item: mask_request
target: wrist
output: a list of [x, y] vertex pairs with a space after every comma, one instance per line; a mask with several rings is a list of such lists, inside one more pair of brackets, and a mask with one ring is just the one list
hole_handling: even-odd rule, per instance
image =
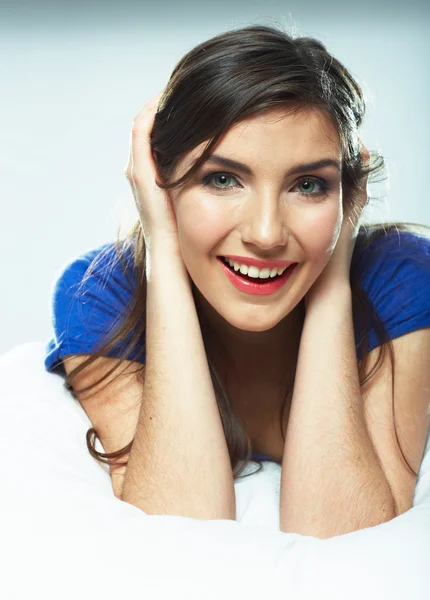
[[347, 298], [351, 297], [351, 288], [349, 280], [343, 279], [338, 279], [336, 280], [318, 282], [318, 279], [305, 296], [305, 308], [307, 313], [312, 307], [327, 303], [331, 305], [339, 302], [343, 298], [347, 297]]
[[145, 262], [147, 281], [151, 272], [161, 270], [165, 276], [186, 275], [188, 278], [188, 272], [185, 266], [180, 249], [178, 240], [167, 236], [160, 236], [156, 237], [152, 237], [149, 241], [145, 241], [146, 247], [146, 258]]

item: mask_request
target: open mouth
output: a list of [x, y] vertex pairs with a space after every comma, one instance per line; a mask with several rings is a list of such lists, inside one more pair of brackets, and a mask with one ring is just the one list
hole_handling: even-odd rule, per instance
[[248, 275], [243, 274], [239, 271], [235, 271], [233, 267], [221, 257], [217, 258], [233, 273], [237, 276], [245, 280], [250, 281], [254, 283], [261, 284], [266, 284], [277, 280], [284, 277], [288, 271], [295, 267], [296, 263], [291, 264], [281, 275], [276, 275], [273, 277], [262, 278], [256, 277], [251, 277]]

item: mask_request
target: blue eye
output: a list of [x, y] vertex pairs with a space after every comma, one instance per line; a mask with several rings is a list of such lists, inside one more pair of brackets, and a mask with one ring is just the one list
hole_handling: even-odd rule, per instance
[[240, 186], [228, 186], [223, 185], [220, 187], [213, 184], [213, 180], [218, 177], [228, 181], [232, 179], [237, 180], [232, 174], [224, 172], [211, 172], [206, 175], [200, 182], [205, 186], [211, 187], [217, 190], [221, 190], [234, 188]]
[[[302, 185], [302, 190], [298, 190], [298, 194], [306, 197], [317, 196], [326, 196], [330, 190], [330, 186], [322, 179], [314, 177], [304, 177], [292, 188], [301, 187]], [[226, 172], [218, 172], [214, 171], [205, 175], [201, 180], [201, 184], [205, 186], [221, 192], [241, 187], [240, 185], [228, 185], [229, 181], [233, 180], [238, 181], [236, 177], [230, 173]], [[221, 185], [214, 183], [218, 178]]]
[[[297, 188], [301, 186], [306, 185], [306, 189], [303, 191], [299, 191], [299, 194], [310, 196], [308, 195], [326, 195], [329, 189], [329, 187], [325, 181], [321, 179], [317, 178], [313, 178], [307, 177], [309, 178], [304, 178], [297, 184]], [[315, 187], [319, 187], [319, 189], [315, 190]]]

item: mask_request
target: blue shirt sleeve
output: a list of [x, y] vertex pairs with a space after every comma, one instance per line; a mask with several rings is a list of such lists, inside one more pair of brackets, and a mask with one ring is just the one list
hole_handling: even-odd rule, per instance
[[[430, 238], [408, 231], [399, 230], [383, 236], [370, 245], [350, 267], [356, 270], [362, 287], [367, 294], [387, 331], [390, 340], [430, 325]], [[360, 343], [363, 321], [355, 314], [354, 319], [355, 338], [358, 358], [362, 358], [362, 344]], [[370, 321], [366, 321], [369, 331], [369, 351], [382, 344]]]
[[[117, 255], [115, 244], [106, 244], [84, 254], [64, 268], [54, 286], [52, 301], [52, 313], [53, 335], [46, 345], [45, 370], [65, 372], [61, 361], [66, 355], [77, 354], [90, 354], [100, 349], [108, 340], [127, 315], [133, 292], [133, 243], [123, 242], [123, 260], [126, 270], [125, 274]], [[105, 355], [111, 357], [122, 357], [132, 334], [130, 334]], [[144, 363], [146, 358], [143, 343], [139, 343], [126, 358]]]

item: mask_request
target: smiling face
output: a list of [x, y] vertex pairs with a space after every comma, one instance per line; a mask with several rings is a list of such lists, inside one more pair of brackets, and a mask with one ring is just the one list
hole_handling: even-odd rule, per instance
[[[184, 188], [170, 192], [177, 220], [180, 245], [184, 263], [198, 291], [198, 298], [205, 313], [221, 335], [225, 333], [226, 339], [246, 342], [271, 341], [282, 331], [288, 331], [289, 316], [324, 269], [336, 245], [343, 218], [342, 204], [339, 136], [328, 114], [312, 109], [303, 110], [295, 114], [289, 114], [278, 108], [256, 117], [248, 118], [232, 127], [217, 144], [214, 154], [244, 164], [245, 169], [215, 160], [207, 161]], [[267, 260], [283, 260], [298, 263], [288, 281], [274, 293], [259, 295], [244, 292], [236, 288], [227, 275], [218, 257], [230, 255]], [[174, 177], [182, 176], [204, 150], [204, 142], [182, 159], [175, 170]], [[325, 166], [302, 167], [325, 160]]]

